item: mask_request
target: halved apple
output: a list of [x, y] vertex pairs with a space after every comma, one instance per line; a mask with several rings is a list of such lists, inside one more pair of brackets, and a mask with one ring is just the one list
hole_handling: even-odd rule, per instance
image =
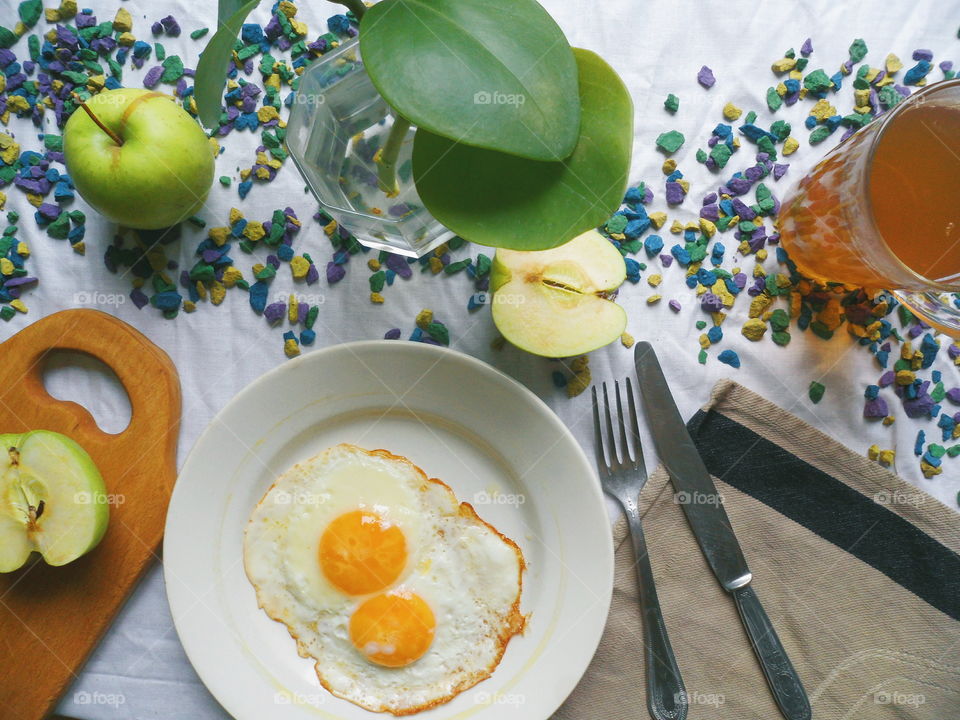
[[0, 572], [11, 572], [23, 566], [33, 552], [38, 552], [49, 565], [59, 566], [71, 562], [95, 547], [105, 533], [109, 518], [108, 498], [104, 482], [96, 465], [83, 448], [69, 437], [52, 431], [38, 430], [19, 435], [13, 434], [0, 435], [0, 559]]
[[497, 249], [491, 270], [492, 314], [495, 325], [508, 341], [526, 351], [546, 357], [568, 357], [592, 351], [617, 339], [625, 330], [627, 319], [625, 310], [608, 298], [626, 280], [625, 260], [611, 242], [593, 229], [556, 248], [542, 251], [520, 251]]

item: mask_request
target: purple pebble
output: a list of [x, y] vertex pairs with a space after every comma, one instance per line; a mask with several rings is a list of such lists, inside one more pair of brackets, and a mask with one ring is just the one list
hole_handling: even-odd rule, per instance
[[648, 204], [652, 201], [654, 196], [651, 188], [645, 187], [644, 197], [641, 201], [644, 205]]
[[673, 256], [669, 254], [661, 254], [659, 257], [663, 267], [670, 267], [674, 260]]
[[[942, 61], [939, 65], [939, 67], [944, 73], [949, 72], [953, 69], [954, 64], [953, 61], [945, 60], [947, 61]], [[24, 65], [26, 66], [26, 62]]]
[[952, 403], [960, 405], [960, 387], [956, 387], [951, 389], [946, 392], [945, 397], [951, 401]]
[[326, 275], [328, 284], [334, 284], [342, 280], [345, 275], [345, 270], [342, 266], [337, 264], [334, 262], [328, 262], [326, 269]]
[[404, 257], [396, 254], [391, 254], [387, 256], [386, 263], [387, 268], [393, 271], [402, 278], [407, 279], [412, 276], [412, 270]]
[[311, 263], [308, 268], [305, 280], [308, 285], [311, 285], [318, 281], [319, 277], [319, 272], [315, 264]]
[[152, 89], [157, 85], [163, 72], [163, 67], [158, 65], [151, 68], [146, 74], [143, 79], [143, 84], [145, 88]]
[[813, 47], [811, 38], [807, 38], [803, 43], [800, 50], [802, 56], [806, 57], [810, 55], [813, 51]]
[[180, 35], [181, 31], [180, 25], [172, 15], [168, 15], [168, 16], [160, 20], [160, 24], [169, 36], [176, 37]]
[[671, 205], [679, 204], [683, 202], [685, 195], [683, 188], [678, 182], [672, 181], [666, 183], [666, 202]]
[[742, 290], [746, 285], [748, 279], [746, 274], [741, 272], [733, 276], [734, 283]]
[[712, 192], [703, 197], [702, 205], [706, 206], [717, 202], [718, 197], [716, 192]]
[[400, 328], [393, 328], [384, 333], [384, 339], [391, 340], [396, 340], [400, 338], [401, 334]]
[[719, 312], [723, 306], [723, 302], [718, 296], [711, 292], [706, 292], [701, 299], [701, 307], [705, 312], [712, 313]]
[[713, 72], [708, 66], [704, 65], [698, 72], [697, 77], [698, 83], [705, 88], [710, 89], [716, 82]]
[[891, 385], [895, 380], [895, 371], [890, 370], [883, 373], [878, 382], [879, 387], [887, 387]]
[[142, 309], [149, 301], [149, 299], [145, 293], [139, 288], [134, 288], [130, 293], [130, 299], [138, 309]]
[[789, 167], [789, 164], [785, 164], [775, 163], [773, 169], [773, 175], [775, 180], [780, 180], [787, 171]]
[[700, 213], [700, 217], [711, 221], [716, 222], [719, 218], [719, 206], [716, 204], [702, 206]]
[[159, 22], [154, 22], [151, 26], [151, 30], [152, 34], [157, 35], [161, 34], [163, 31], [163, 25]]
[[675, 312], [679, 312], [681, 309], [681, 304], [675, 299], [669, 300], [668, 307]]
[[864, 405], [863, 414], [864, 418], [885, 418], [888, 414], [888, 405], [885, 399], [879, 396], [871, 400], [867, 400]]
[[918, 61], [923, 60], [928, 62], [932, 61], [933, 57], [933, 52], [928, 49], [918, 49], [913, 52], [913, 60]]
[[309, 311], [309, 304], [302, 302], [298, 304], [298, 317], [301, 322], [305, 322], [307, 315]]
[[287, 304], [283, 302], [275, 302], [275, 303], [268, 304], [264, 310], [263, 315], [267, 322], [272, 325], [278, 323], [287, 313]]
[[926, 416], [929, 417], [933, 408], [936, 403], [929, 394], [921, 394], [913, 399], [905, 399], [903, 405], [907, 416], [911, 418], [917, 418]]

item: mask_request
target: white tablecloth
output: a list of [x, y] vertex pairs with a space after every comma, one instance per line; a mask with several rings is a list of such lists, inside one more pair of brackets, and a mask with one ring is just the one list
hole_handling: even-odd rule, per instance
[[[769, 64], [811, 35], [815, 48], [810, 67], [836, 72], [853, 38], [864, 37], [870, 50], [867, 60], [876, 67], [891, 50], [907, 62], [916, 47], [932, 48], [938, 60], [960, 57], [960, 3], [921, 1], [886, 3], [808, 1], [800, 3], [700, 2], [686, 0], [658, 3], [545, 0], [544, 4], [564, 29], [572, 44], [596, 50], [618, 70], [634, 96], [636, 133], [631, 181], [647, 180], [658, 196], [652, 209], [664, 209], [662, 157], [654, 148], [654, 138], [667, 129], [680, 129], [688, 140], [676, 157], [692, 188], [690, 198], [670, 218], [695, 219], [701, 195], [718, 180], [693, 160], [728, 101], [758, 112], [761, 126], [773, 122], [764, 100], [766, 89], [776, 83]], [[675, 265], [664, 272], [663, 303], [648, 307], [644, 299], [654, 291], [644, 282], [623, 287], [618, 300], [628, 308], [630, 333], [655, 342], [682, 413], [688, 417], [707, 399], [711, 385], [720, 377], [733, 377], [862, 453], [871, 444], [897, 449], [896, 472], [952, 506], [960, 486], [960, 460], [945, 459], [943, 476], [925, 481], [912, 451], [916, 431], [923, 426], [932, 440], [940, 438], [933, 422], [910, 421], [901, 410], [892, 428], [862, 419], [863, 389], [881, 374], [871, 355], [842, 331], [830, 342], [796, 331], [788, 348], [748, 341], [738, 333], [749, 303], [741, 299], [725, 326], [727, 335], [706, 366], [698, 365], [696, 320], [704, 317], [683, 280], [683, 270]], [[60, 704], [61, 713], [84, 719], [157, 718], [213, 719], [227, 716], [204, 688], [185, 657], [171, 622], [159, 562], [147, 575]], [[451, 330], [451, 347], [487, 360], [524, 383], [553, 407], [589, 451], [592, 442], [587, 395], [570, 401], [550, 383], [551, 363], [508, 347], [498, 353], [489, 348], [495, 332], [487, 310], [469, 314], [465, 303], [471, 291], [467, 276], [415, 276], [388, 289], [384, 306], [369, 303], [366, 267], [355, 257], [343, 282], [329, 289], [323, 279], [315, 288], [324, 295], [316, 346], [379, 337], [392, 326], [412, 331], [415, 313], [428, 306]], [[245, 385], [283, 361], [280, 333], [250, 311], [245, 293], [233, 290], [220, 308], [203, 303], [197, 312], [166, 321], [149, 307], [139, 312], [129, 301], [117, 307], [101, 307], [139, 328], [169, 353], [179, 369], [184, 396], [180, 463], [210, 419]], [[112, 227], [88, 211], [86, 258], [73, 254], [65, 243], [50, 240], [36, 230], [23, 194], [11, 190], [8, 206], [22, 210], [22, 235], [34, 249], [30, 264], [42, 283], [25, 297], [31, 313], [0, 325], [0, 337], [6, 337], [36, 318], [77, 304], [77, 293], [127, 293], [130, 280], [107, 272], [100, 257]], [[245, 202], [239, 203], [236, 187], [214, 186], [203, 215], [211, 226], [225, 224], [229, 207], [238, 205], [248, 218], [266, 220], [275, 208], [291, 205], [305, 222], [297, 245], [325, 263], [330, 245], [311, 215], [316, 207], [291, 162], [271, 185], [256, 185]], [[214, 24], [215, 2], [158, 1], [121, 3], [133, 13], [135, 35], [150, 41], [149, 24], [172, 13], [185, 29], [180, 39], [163, 38], [168, 54], [177, 53], [192, 67], [203, 43], [189, 40], [189, 30]], [[109, 431], [125, 425], [126, 401], [107, 377], [59, 365], [48, 376], [54, 394], [84, 401]], [[801, 125], [810, 103], [800, 103], [777, 114], [791, 121], [802, 144], [785, 179], [772, 185], [779, 196], [833, 143], [811, 148]], [[591, 366], [596, 379], [614, 379], [630, 373], [632, 355], [618, 343], [591, 354]], [[229, 135], [217, 176], [252, 165], [256, 137], [244, 132]], [[309, 22], [312, 37], [326, 30], [324, 19], [340, 7], [318, 0], [302, 4], [299, 17]], [[202, 231], [187, 227], [178, 255], [187, 267]], [[735, 348], [744, 363], [737, 371], [713, 359], [723, 348]], [[960, 374], [943, 352], [937, 364], [949, 386], [960, 384]], [[712, 66], [718, 83], [708, 92], [695, 83], [701, 64]], [[828, 391], [819, 406], [806, 399], [810, 380], [824, 382]], [[97, 0], [91, 4], [101, 20], [111, 19], [119, 3]], [[15, 120], [11, 125], [28, 149], [37, 130]], [[731, 160], [728, 171], [744, 168], [753, 157], [749, 145]], [[661, 104], [669, 91], [680, 96], [680, 112], [669, 116]], [[838, 101], [844, 113], [853, 105], [849, 80]], [[283, 291], [293, 284], [282, 272], [270, 292]], [[680, 299], [685, 309], [677, 316], [666, 307], [669, 298]], [[252, 17], [266, 23], [269, 2]], [[645, 434], [649, 465], [654, 463], [653, 444]], [[125, 68], [126, 84], [136, 85], [136, 73]], [[9, 18], [16, 1], [3, 0]], [[235, 254], [249, 274], [249, 258]]]

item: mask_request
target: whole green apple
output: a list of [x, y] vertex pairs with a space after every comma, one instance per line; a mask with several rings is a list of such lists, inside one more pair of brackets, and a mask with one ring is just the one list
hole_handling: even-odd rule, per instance
[[214, 178], [214, 149], [200, 125], [168, 95], [143, 89], [123, 88], [98, 93], [71, 115], [64, 129], [64, 152], [67, 169], [78, 192], [95, 209], [121, 225], [142, 229], [156, 229], [171, 226], [194, 214], [204, 203]]

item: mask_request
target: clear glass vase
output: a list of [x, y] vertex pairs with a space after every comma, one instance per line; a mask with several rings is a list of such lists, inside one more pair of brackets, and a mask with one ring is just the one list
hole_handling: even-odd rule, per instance
[[301, 77], [290, 115], [286, 140], [289, 152], [308, 185], [325, 211], [357, 237], [362, 244], [407, 256], [420, 257], [455, 235], [432, 217], [420, 201], [412, 176], [412, 150], [415, 127], [407, 131], [397, 162], [399, 193], [391, 198], [378, 188], [376, 155], [386, 142], [394, 121], [393, 112], [374, 87], [363, 65], [357, 39], [353, 39], [330, 51], [307, 67]]

